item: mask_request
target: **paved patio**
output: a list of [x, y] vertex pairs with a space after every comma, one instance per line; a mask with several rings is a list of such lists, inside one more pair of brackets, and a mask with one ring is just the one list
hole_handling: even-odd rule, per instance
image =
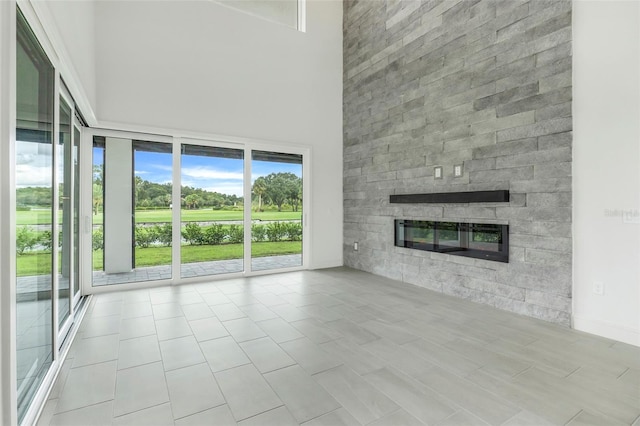
[[[115, 274], [107, 274], [103, 271], [93, 271], [93, 286], [100, 286], [132, 282], [149, 281], [167, 279], [171, 279], [171, 266], [161, 266], [137, 268], [131, 272]], [[202, 262], [187, 264], [182, 264], [181, 278], [187, 278], [242, 272], [244, 269], [242, 259], [233, 259], [220, 261]], [[302, 264], [302, 254], [295, 254], [293, 255], [269, 256], [252, 259], [252, 270], [256, 271], [287, 268], [298, 266]]]
[[[100, 286], [133, 282], [160, 280], [171, 278], [171, 266], [140, 267], [126, 273], [107, 274], [103, 271], [93, 271], [93, 286]], [[193, 263], [182, 265], [182, 278], [187, 278], [240, 272], [244, 271], [242, 259]], [[288, 268], [302, 265], [302, 255], [298, 254], [261, 257], [252, 259], [252, 270], [255, 271]], [[50, 275], [44, 276], [35, 276], [17, 277], [17, 294], [28, 294], [43, 291], [49, 291], [51, 287]], [[68, 288], [68, 281], [60, 280], [60, 288]]]

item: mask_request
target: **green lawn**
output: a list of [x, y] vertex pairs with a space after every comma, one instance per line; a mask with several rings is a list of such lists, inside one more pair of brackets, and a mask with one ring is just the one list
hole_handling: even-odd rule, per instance
[[[181, 219], [182, 222], [193, 221], [206, 221], [243, 220], [243, 211], [229, 211], [221, 210], [201, 209], [199, 210], [182, 210]], [[30, 211], [20, 211], [16, 212], [16, 221], [18, 225], [29, 225], [51, 223], [51, 214], [50, 210], [32, 210]], [[137, 211], [135, 214], [136, 223], [146, 222], [153, 223], [172, 222], [171, 214], [172, 210], [167, 209], [161, 210], [151, 210]], [[284, 211], [280, 212], [274, 211], [267, 211], [263, 212], [252, 212], [252, 219], [269, 220], [301, 220], [301, 212]], [[103, 214], [93, 216], [93, 224], [101, 224], [103, 219]], [[61, 218], [61, 212], [58, 217]]]
[[[182, 246], [182, 262], [186, 263], [243, 258], [243, 244], [226, 244], [214, 246], [194, 246], [186, 245]], [[17, 266], [18, 276], [42, 275], [50, 273], [51, 262], [47, 260], [51, 254], [47, 252], [29, 252], [17, 257]], [[252, 257], [259, 257], [290, 254], [298, 254], [302, 252], [302, 245], [300, 241], [295, 242], [285, 241], [283, 242], [261, 242], [252, 244]], [[136, 267], [167, 265], [171, 263], [171, 247], [151, 247], [149, 248], [136, 248]], [[93, 251], [93, 270], [102, 270], [102, 251]]]
[[[200, 246], [194, 245], [183, 245], [181, 252], [181, 259], [183, 263], [193, 263], [220, 260], [238, 259], [243, 257], [243, 244], [224, 244], [214, 246], [204, 245]], [[286, 241], [282, 242], [268, 242], [252, 243], [252, 257], [258, 257], [291, 254], [298, 254], [302, 252], [302, 243], [299, 241]], [[135, 256], [136, 258], [136, 267], [142, 267], [163, 265], [167, 265], [171, 264], [171, 247], [151, 247], [147, 248], [136, 248]], [[102, 270], [102, 251], [93, 251], [93, 270]]]

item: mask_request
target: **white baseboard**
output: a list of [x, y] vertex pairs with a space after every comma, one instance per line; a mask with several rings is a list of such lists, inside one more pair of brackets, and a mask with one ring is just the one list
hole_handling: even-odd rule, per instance
[[586, 317], [578, 315], [573, 315], [572, 320], [573, 328], [581, 331], [626, 343], [632, 345], [640, 347], [640, 328], [636, 329], [631, 327]]
[[313, 262], [309, 267], [309, 269], [313, 270], [318, 269], [324, 269], [329, 268], [340, 267], [344, 265], [342, 257], [338, 259], [329, 260], [325, 261]]

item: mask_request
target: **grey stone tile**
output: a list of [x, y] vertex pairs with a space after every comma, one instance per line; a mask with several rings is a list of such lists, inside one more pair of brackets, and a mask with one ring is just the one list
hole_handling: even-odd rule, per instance
[[281, 343], [299, 338], [304, 337], [302, 334], [285, 321], [280, 318], [276, 318], [257, 322], [257, 325], [277, 343]]
[[112, 400], [114, 398], [116, 378], [116, 360], [103, 363], [90, 365], [71, 369], [65, 385], [60, 394], [56, 408], [56, 413], [60, 413]]
[[201, 342], [208, 340], [216, 339], [220, 337], [228, 336], [229, 334], [227, 330], [217, 318], [203, 318], [205, 319], [194, 320], [189, 322], [192, 331], [198, 341]]
[[219, 426], [227, 426], [235, 424], [235, 420], [227, 405], [224, 405], [211, 409], [179, 419], [175, 421], [176, 426], [200, 426], [204, 425]]
[[238, 342], [242, 342], [267, 336], [250, 318], [241, 318], [239, 319], [225, 321], [222, 323], [232, 337]]
[[408, 412], [423, 422], [428, 424], [439, 422], [453, 414], [458, 410], [448, 403], [434, 392], [430, 392], [413, 382], [411, 378], [395, 370], [385, 368], [366, 374], [364, 377], [366, 380]]
[[182, 317], [169, 318], [160, 320], [156, 320], [156, 327], [158, 339], [160, 341], [192, 335], [192, 330], [187, 320], [181, 316]]
[[288, 367], [265, 374], [264, 376], [297, 421], [301, 423], [332, 411], [340, 407], [337, 401], [312, 379], [310, 375], [304, 371], [300, 366], [295, 366]]
[[166, 403], [114, 418], [113, 423], [114, 426], [170, 426], [174, 424], [173, 417], [170, 404]]
[[166, 372], [166, 377], [173, 415], [177, 419], [194, 414], [225, 404], [225, 401], [219, 388], [207, 363], [205, 363]]
[[169, 401], [169, 398], [162, 363], [158, 362], [118, 371], [117, 381], [113, 411], [114, 417], [117, 417], [161, 404]]
[[343, 366], [329, 370], [314, 375], [314, 379], [324, 388], [361, 424], [368, 424], [384, 417], [399, 409], [400, 407], [357, 374], [347, 367]]
[[238, 423], [240, 426], [295, 426], [299, 424], [293, 417], [289, 411], [285, 406], [282, 406], [249, 418]]
[[159, 361], [161, 360], [160, 350], [157, 338], [154, 334], [150, 336], [140, 337], [121, 341], [118, 356], [118, 369], [121, 370], [127, 368]]
[[162, 360], [165, 371], [168, 371], [193, 365], [205, 362], [205, 358], [196, 339], [192, 336], [178, 338], [159, 342], [162, 356]]
[[264, 373], [292, 365], [296, 363], [286, 352], [269, 337], [266, 337], [240, 343], [240, 347], [248, 356], [255, 367], [262, 373]]
[[282, 343], [280, 345], [307, 373], [311, 375], [339, 366], [343, 363], [331, 356], [320, 347], [308, 339], [304, 337], [302, 338]]
[[244, 365], [215, 373], [215, 377], [232, 412], [235, 419], [239, 421], [256, 415], [272, 409], [281, 406], [282, 402], [262, 376], [253, 365]]
[[111, 401], [101, 403], [68, 411], [54, 415], [51, 419], [50, 425], [61, 426], [104, 426], [112, 424], [112, 416], [113, 402]]
[[250, 363], [250, 361], [245, 354], [232, 337], [224, 337], [206, 341], [200, 343], [200, 347], [213, 372], [220, 371]]
[[153, 316], [140, 316], [142, 317], [124, 318], [122, 319], [120, 327], [120, 340], [121, 340], [157, 334]]

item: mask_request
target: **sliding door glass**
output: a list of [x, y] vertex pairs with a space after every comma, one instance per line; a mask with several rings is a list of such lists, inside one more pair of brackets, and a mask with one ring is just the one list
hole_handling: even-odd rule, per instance
[[302, 206], [303, 196], [302, 173], [302, 155], [260, 151], [252, 151], [252, 191], [251, 218], [252, 222], [251, 237], [251, 269], [255, 271], [302, 266]]
[[181, 149], [181, 252], [181, 277], [186, 278], [244, 271], [243, 258], [244, 237], [243, 216], [243, 187], [244, 151], [238, 149], [182, 144]]
[[80, 233], [79, 227], [80, 213], [80, 192], [79, 163], [79, 155], [80, 139], [81, 135], [80, 130], [77, 126], [74, 126], [73, 131], [73, 146], [72, 150], [73, 176], [74, 181], [73, 192], [73, 274], [74, 278], [73, 283], [73, 294], [72, 299], [80, 296], [80, 276], [79, 272], [80, 268], [79, 243]]
[[58, 201], [57, 205], [58, 211], [59, 234], [58, 239], [58, 264], [57, 268], [58, 280], [58, 322], [60, 329], [71, 313], [71, 296], [70, 285], [73, 280], [72, 271], [72, 246], [73, 221], [72, 210], [73, 187], [72, 136], [72, 110], [63, 97], [60, 97], [59, 114], [59, 138], [57, 150], [57, 167]]
[[172, 144], [164, 143], [95, 136], [93, 146], [93, 284], [97, 286], [167, 279], [171, 279], [172, 251]]
[[17, 395], [18, 420], [21, 421], [52, 361], [52, 263], [53, 237], [52, 233], [53, 185], [53, 169], [54, 69], [22, 15], [18, 11], [17, 22], [17, 86], [16, 90], [17, 106], [16, 151], [16, 220], [17, 278], [16, 301]]

